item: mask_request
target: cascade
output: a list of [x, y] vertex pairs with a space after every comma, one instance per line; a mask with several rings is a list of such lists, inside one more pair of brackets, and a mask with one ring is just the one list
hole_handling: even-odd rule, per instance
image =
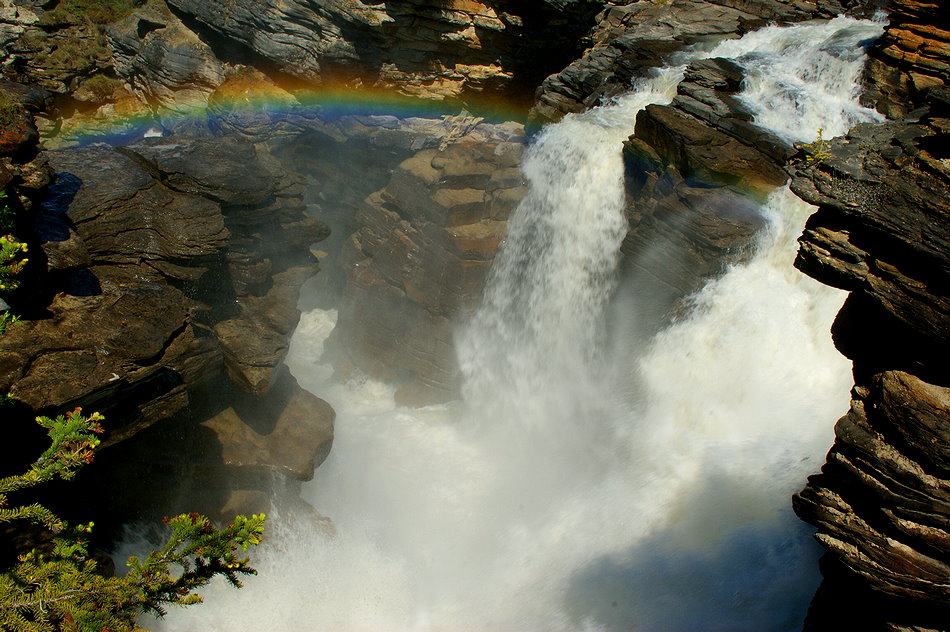
[[[795, 240], [811, 208], [780, 188], [761, 209], [767, 221], [751, 260], [731, 268], [692, 298], [689, 314], [649, 340], [618, 343], [624, 327], [605, 328], [605, 315], [616, 280], [617, 249], [624, 234], [621, 146], [642, 107], [671, 100], [682, 67], [660, 72], [617, 101], [545, 128], [523, 165], [531, 191], [510, 222], [508, 238], [493, 268], [481, 308], [457, 335], [465, 402], [415, 409], [394, 406], [392, 388], [367, 378], [334, 385], [318, 360], [336, 314], [318, 309], [304, 315], [287, 362], [303, 386], [328, 399], [338, 412], [336, 445], [302, 496], [335, 522], [335, 535], [276, 506], [268, 538], [254, 557], [260, 573], [241, 591], [209, 589], [208, 603], [145, 626], [163, 630], [464, 631], [538, 632], [594, 630], [781, 632], [798, 628], [817, 581], [817, 548], [789, 509], [789, 496], [818, 466], [833, 437], [827, 421], [845, 410], [850, 379], [848, 364], [832, 347], [828, 330], [844, 296], [794, 271]], [[792, 140], [811, 141], [820, 126], [828, 138], [875, 114], [856, 105], [856, 86], [864, 54], [858, 43], [880, 33], [878, 24], [841, 18], [827, 23], [764, 29], [697, 55], [732, 57], [751, 73], [743, 97], [759, 123]], [[610, 353], [612, 348], [638, 349], [633, 356]], [[623, 387], [635, 372], [636, 386]]]

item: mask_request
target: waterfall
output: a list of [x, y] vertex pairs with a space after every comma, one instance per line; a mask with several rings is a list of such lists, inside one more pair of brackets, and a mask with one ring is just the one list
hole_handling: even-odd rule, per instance
[[[260, 574], [243, 591], [210, 588], [206, 605], [174, 613], [155, 628], [173, 630], [360, 632], [446, 631], [539, 632], [573, 631], [720, 632], [784, 632], [798, 628], [817, 581], [817, 550], [789, 508], [789, 497], [820, 464], [831, 439], [831, 422], [847, 408], [848, 363], [833, 350], [828, 330], [843, 294], [799, 275], [791, 266], [797, 236], [811, 208], [780, 188], [761, 209], [768, 222], [750, 262], [734, 266], [691, 299], [691, 313], [649, 340], [623, 341], [624, 327], [604, 327], [624, 225], [620, 143], [633, 129], [636, 112], [648, 103], [669, 101], [683, 69], [667, 69], [616, 102], [545, 129], [523, 166], [532, 190], [514, 216], [478, 312], [459, 334], [458, 348], [465, 379], [465, 403], [414, 409], [396, 407], [389, 386], [367, 379], [331, 385], [313, 357], [335, 314], [317, 310], [304, 315], [287, 362], [303, 386], [328, 399], [338, 412], [335, 448], [302, 495], [336, 524], [336, 535], [277, 508], [266, 543], [254, 555]], [[828, 23], [762, 29], [704, 54], [734, 58], [752, 73], [743, 96], [762, 124], [793, 140], [812, 140], [818, 126], [830, 136], [874, 115], [856, 105], [853, 92], [862, 59], [858, 43], [880, 33], [879, 25], [840, 18]], [[637, 386], [617, 388], [633, 371]], [[630, 356], [609, 352], [616, 348], [637, 350]]]

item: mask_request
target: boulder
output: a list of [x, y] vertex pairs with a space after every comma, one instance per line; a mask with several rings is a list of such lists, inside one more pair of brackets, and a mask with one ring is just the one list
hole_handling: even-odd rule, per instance
[[280, 388], [273, 389], [267, 397], [249, 399], [238, 396], [229, 407], [201, 423], [200, 427], [212, 430], [217, 445], [206, 453], [221, 456], [209, 467], [218, 467], [220, 462], [225, 468], [242, 470], [245, 478], [252, 470], [265, 477], [274, 472], [281, 472], [301, 481], [311, 480], [315, 469], [329, 454], [333, 439], [334, 411], [327, 403], [299, 387], [294, 379], [284, 369]]

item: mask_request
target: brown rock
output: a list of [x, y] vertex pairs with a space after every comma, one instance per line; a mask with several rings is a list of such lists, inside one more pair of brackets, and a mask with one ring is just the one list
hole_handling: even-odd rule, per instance
[[947, 124], [950, 96], [943, 87], [929, 93], [930, 111], [919, 120], [857, 126], [848, 135], [831, 143], [825, 159], [798, 162], [792, 185], [796, 193], [819, 208], [806, 225], [796, 266], [821, 281], [852, 291], [832, 328], [836, 346], [854, 361], [855, 379], [851, 410], [836, 426], [836, 441], [823, 468], [794, 499], [795, 512], [818, 528], [817, 538], [829, 549], [823, 566], [824, 582], [813, 602], [805, 628], [806, 632], [827, 630], [843, 625], [855, 628], [906, 632], [942, 629], [950, 618], [950, 404], [950, 377], [946, 361], [950, 343], [950, 243], [945, 229], [950, 221], [950, 170], [945, 169]]
[[478, 124], [452, 127], [437, 147], [417, 151], [397, 167], [385, 187], [367, 197], [356, 214], [358, 226], [344, 245], [340, 257], [347, 272], [338, 325], [330, 341], [341, 367], [352, 366], [395, 383], [399, 402], [417, 404], [448, 400], [457, 396], [457, 369], [450, 321], [475, 308], [490, 264], [503, 236], [508, 215], [527, 190], [514, 167], [521, 152], [521, 130]]
[[298, 387], [294, 384], [283, 388], [291, 392], [271, 396], [248, 405], [228, 408], [202, 423], [202, 427], [212, 430], [220, 447], [221, 462], [228, 468], [273, 470], [284, 472], [299, 480], [311, 480], [314, 470], [328, 455], [332, 444], [334, 411], [327, 403]]

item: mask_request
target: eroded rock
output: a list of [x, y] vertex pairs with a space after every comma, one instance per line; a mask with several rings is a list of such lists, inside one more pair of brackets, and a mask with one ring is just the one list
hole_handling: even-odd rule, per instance
[[515, 3], [486, 0], [458, 0], [435, 4], [424, 2], [377, 3], [334, 0], [318, 3], [298, 1], [169, 0], [168, 4], [196, 30], [236, 60], [259, 66], [262, 59], [285, 73], [311, 82], [326, 83], [342, 82], [394, 89], [408, 95], [441, 99], [472, 92], [518, 92], [569, 59], [597, 8], [595, 3], [536, 0]]
[[741, 68], [727, 59], [709, 59], [691, 63], [670, 105], [650, 105], [638, 115], [635, 134], [624, 144], [627, 194], [626, 212], [630, 226], [622, 246], [624, 271], [649, 307], [655, 318], [663, 321], [680, 299], [700, 289], [707, 280], [750, 253], [753, 236], [765, 224], [758, 207], [767, 194], [788, 178], [781, 166], [793, 148], [753, 122], [751, 113], [735, 98], [744, 75]]
[[946, 227], [950, 224], [950, 171], [948, 167], [950, 96], [945, 87], [929, 91], [929, 112], [914, 120], [859, 126], [827, 147], [827, 156], [800, 161], [791, 186], [802, 198], [820, 208], [808, 221], [795, 266], [823, 282], [851, 292], [833, 327], [836, 347], [855, 362], [851, 410], [836, 425], [836, 441], [823, 468], [793, 500], [797, 514], [818, 528], [817, 538], [829, 550], [822, 567], [825, 579], [813, 602], [804, 630], [827, 630], [845, 625], [862, 629], [906, 632], [942, 629], [950, 619], [950, 457], [948, 438], [950, 414], [950, 374], [946, 360], [950, 346], [950, 243]]
[[398, 385], [397, 399], [409, 403], [441, 401], [457, 397], [457, 371], [450, 322], [475, 308], [491, 261], [503, 237], [508, 216], [526, 191], [518, 166], [523, 148], [523, 130], [517, 125], [487, 125], [477, 121], [459, 126], [458, 120], [429, 141], [432, 146], [416, 151], [395, 169], [386, 186], [368, 196], [356, 212], [357, 227], [342, 248], [341, 261], [347, 273], [340, 310], [340, 323], [331, 341], [339, 344], [348, 363]]
[[950, 75], [950, 17], [946, 8], [940, 1], [893, 0], [888, 5], [889, 27], [871, 49], [865, 72], [866, 93], [861, 97], [864, 104], [877, 109], [891, 118], [898, 118], [921, 106], [929, 89], [946, 85]]

